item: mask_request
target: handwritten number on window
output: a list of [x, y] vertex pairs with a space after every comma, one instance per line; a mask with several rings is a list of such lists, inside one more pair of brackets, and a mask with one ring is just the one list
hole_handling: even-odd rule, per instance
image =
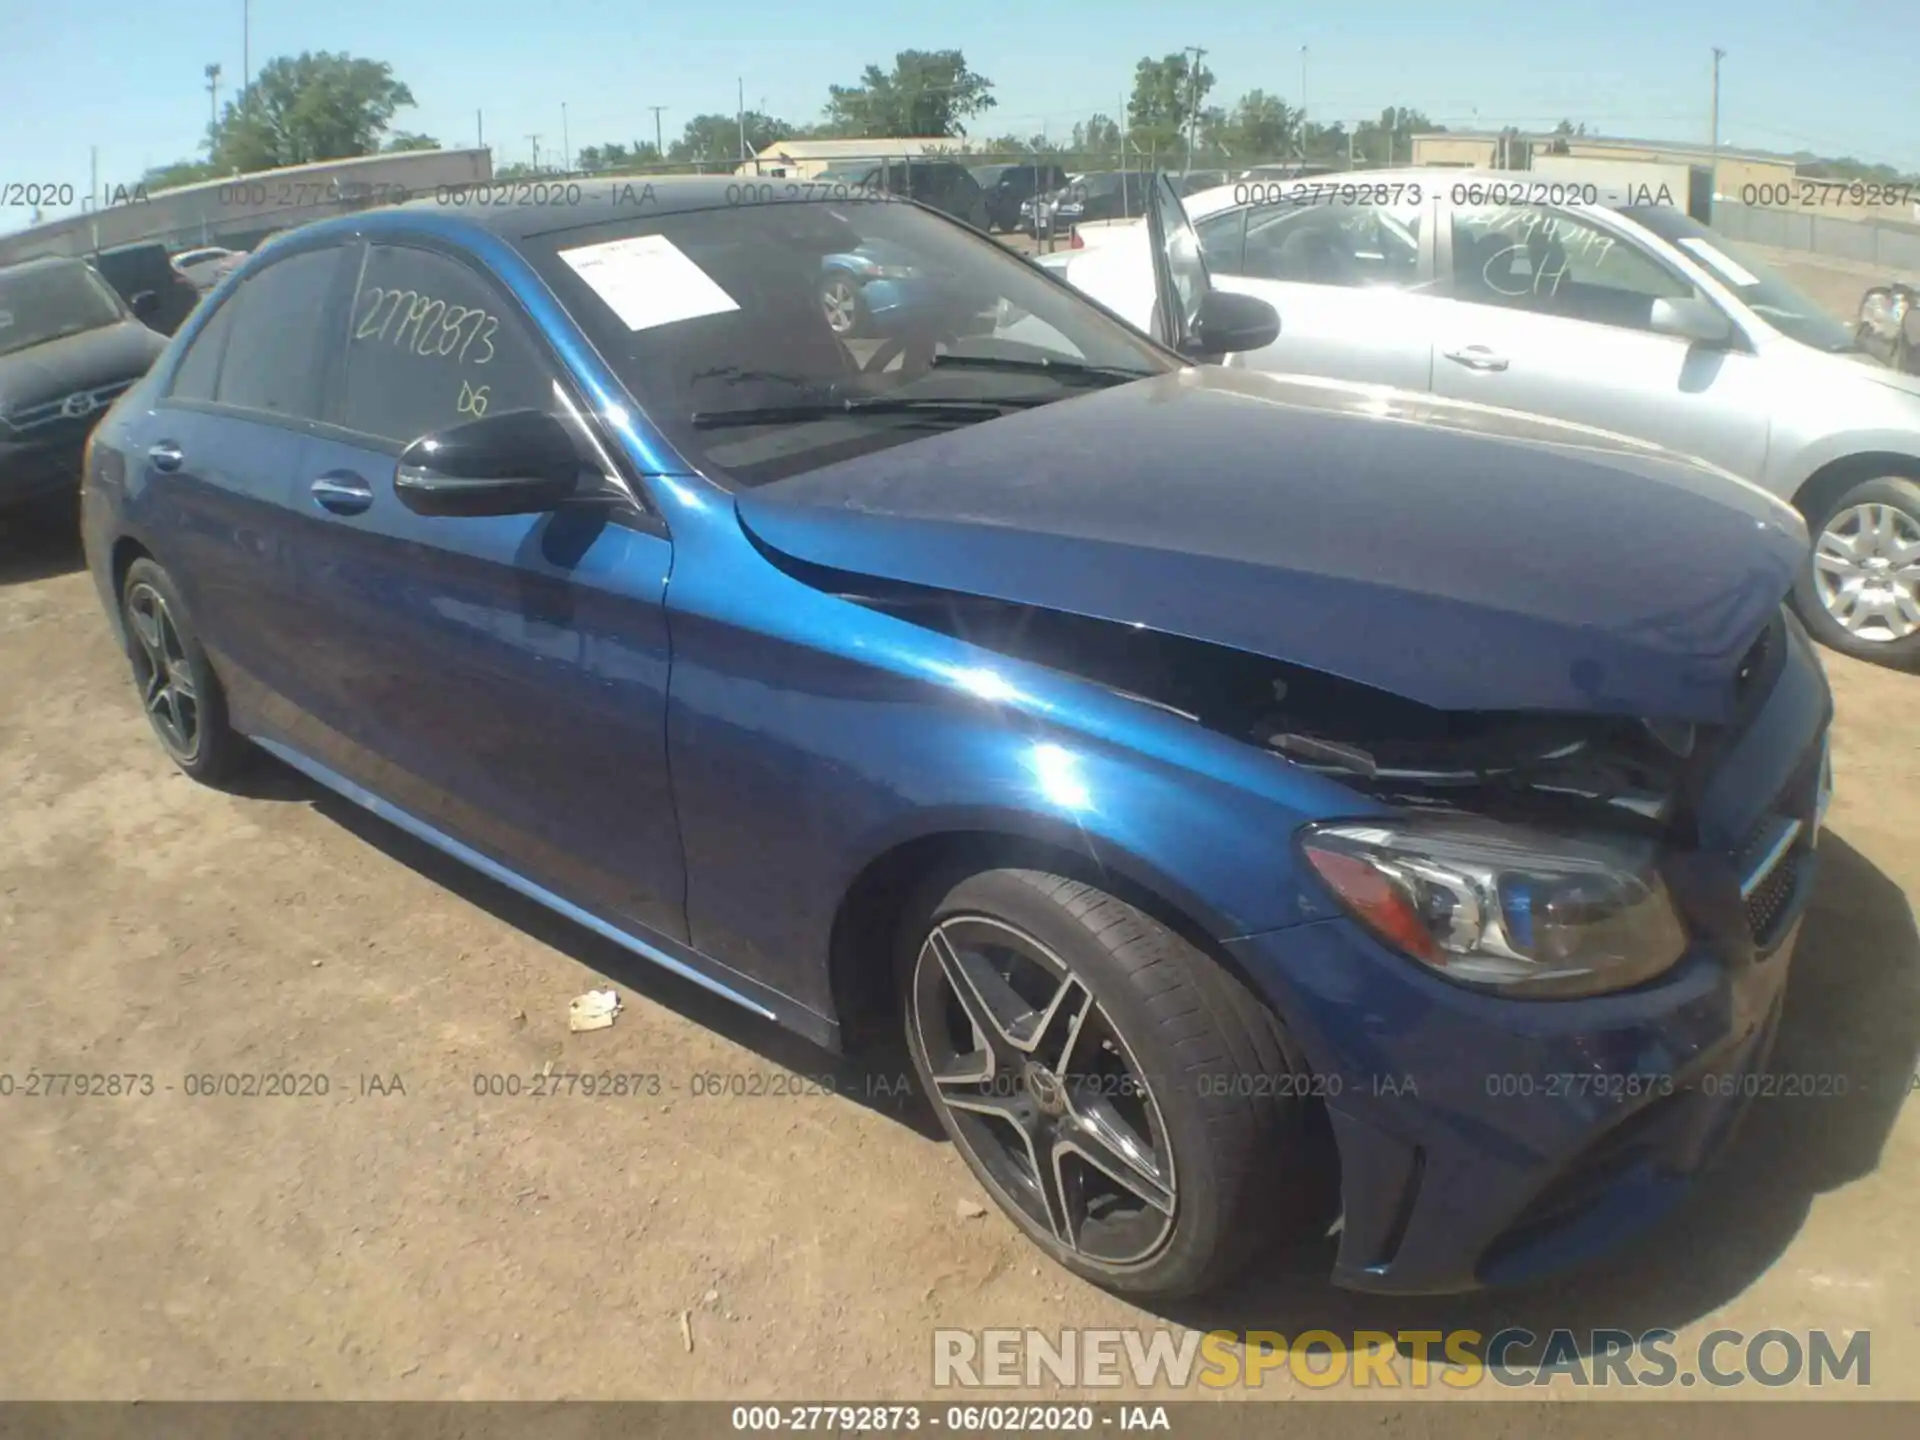
[[478, 418], [484, 416], [488, 408], [490, 386], [486, 385], [475, 387], [463, 379], [461, 385], [456, 407], [458, 413]]
[[460, 306], [411, 290], [390, 290], [369, 286], [361, 293], [365, 307], [354, 327], [352, 340], [386, 342], [391, 331], [393, 345], [423, 357], [457, 355], [456, 364], [472, 363], [479, 366], [489, 363], [496, 351], [493, 339], [499, 324], [498, 318], [482, 309]]

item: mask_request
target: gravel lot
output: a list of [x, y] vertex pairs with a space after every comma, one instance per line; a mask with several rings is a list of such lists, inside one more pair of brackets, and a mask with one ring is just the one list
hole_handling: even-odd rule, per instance
[[[1671, 1327], [1688, 1346], [1713, 1328], [1872, 1331], [1875, 1398], [1920, 1398], [1920, 1298], [1911, 1221], [1920, 1175], [1920, 1124], [1906, 1098], [1920, 1064], [1920, 941], [1909, 896], [1920, 891], [1920, 677], [1827, 658], [1837, 697], [1836, 782], [1822, 881], [1802, 935], [1775, 1071], [1845, 1077], [1846, 1098], [1763, 1100], [1721, 1170], [1659, 1235], [1601, 1271], [1525, 1292], [1439, 1301], [1372, 1300], [1327, 1289], [1324, 1248], [1282, 1255], [1230, 1296], [1154, 1314], [1115, 1299], [1042, 1263], [984, 1199], [906, 1084], [900, 1056], [844, 1064], [659, 973], [270, 764], [237, 795], [203, 790], [175, 774], [152, 741], [72, 541], [0, 520], [0, 1075], [47, 1071], [152, 1075], [153, 1094], [0, 1098], [0, 1389], [5, 1398], [902, 1398], [929, 1394], [933, 1328], [1124, 1326], [1299, 1330]], [[475, 1076], [536, 1074], [552, 1069], [662, 1076], [660, 1096], [482, 1097]], [[193, 1097], [191, 1077], [232, 1072], [318, 1076], [289, 1098]], [[614, 1029], [570, 1036], [567, 1001], [611, 981], [628, 1003]], [[811, 1093], [698, 1097], [696, 1076], [742, 1076], [736, 1087]], [[1297, 1388], [1278, 1370], [1259, 1394], [1282, 1399]], [[1694, 1396], [1806, 1396], [1749, 1387]], [[1318, 1398], [1379, 1397], [1341, 1386]]]

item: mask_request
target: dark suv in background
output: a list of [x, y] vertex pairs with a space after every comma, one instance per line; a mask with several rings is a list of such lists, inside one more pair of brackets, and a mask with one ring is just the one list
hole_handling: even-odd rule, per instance
[[143, 323], [163, 335], [171, 336], [192, 311], [201, 295], [199, 289], [174, 265], [166, 247], [159, 242], [142, 242], [99, 251], [88, 259]]
[[1068, 182], [1067, 172], [1058, 164], [1038, 163], [999, 163], [975, 166], [968, 172], [984, 193], [990, 230], [1012, 231], [1020, 228], [1023, 202], [1066, 186]]
[[51, 257], [0, 268], [0, 509], [47, 501], [64, 506], [78, 490], [82, 448], [95, 423], [116, 397], [142, 376], [165, 348], [165, 340], [134, 317], [122, 300], [84, 260]]
[[967, 169], [952, 161], [915, 159], [911, 161], [897, 160], [871, 166], [836, 169], [814, 178], [826, 181], [842, 181], [851, 187], [907, 196], [985, 232], [989, 226], [989, 210], [984, 192]]

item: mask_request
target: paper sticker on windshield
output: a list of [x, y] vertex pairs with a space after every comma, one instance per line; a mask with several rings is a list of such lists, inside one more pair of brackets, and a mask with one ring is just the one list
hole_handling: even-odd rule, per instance
[[1701, 239], [1689, 237], [1679, 239], [1678, 244], [1735, 286], [1744, 287], [1758, 286], [1760, 279], [1751, 273], [1710, 243]]
[[633, 332], [695, 318], [739, 310], [739, 304], [666, 237], [647, 235], [559, 251], [561, 257]]

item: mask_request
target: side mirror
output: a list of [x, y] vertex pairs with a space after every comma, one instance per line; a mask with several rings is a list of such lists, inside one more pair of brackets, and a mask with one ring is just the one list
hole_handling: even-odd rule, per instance
[[1649, 324], [1654, 332], [1682, 339], [1694, 344], [1709, 346], [1725, 345], [1733, 339], [1734, 331], [1730, 320], [1719, 308], [1703, 298], [1690, 297], [1681, 299], [1657, 299], [1653, 302]]
[[394, 480], [396, 495], [407, 508], [421, 515], [471, 517], [542, 513], [554, 509], [577, 492], [583, 463], [574, 437], [557, 418], [540, 410], [515, 410], [473, 419], [412, 441], [399, 458]]
[[151, 289], [135, 292], [129, 299], [129, 306], [135, 316], [143, 321], [153, 318], [159, 311], [159, 294]]
[[1193, 358], [1199, 359], [1259, 350], [1273, 343], [1281, 332], [1280, 316], [1272, 305], [1255, 297], [1234, 292], [1211, 290], [1204, 296], [1185, 351]]

